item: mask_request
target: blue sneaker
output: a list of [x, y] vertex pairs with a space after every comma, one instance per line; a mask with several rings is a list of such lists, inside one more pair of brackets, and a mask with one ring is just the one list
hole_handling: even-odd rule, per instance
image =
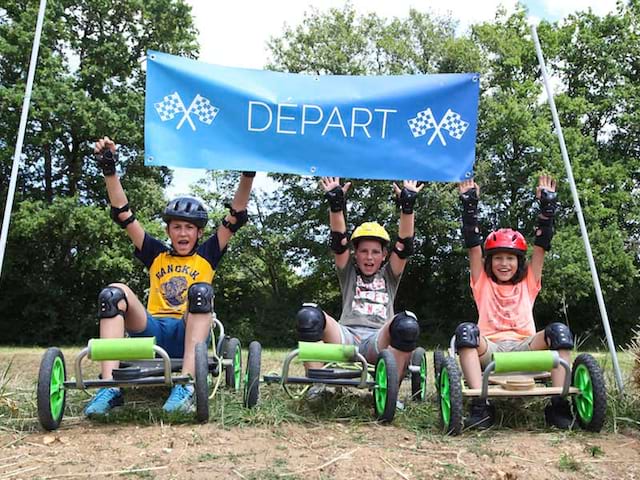
[[101, 415], [105, 415], [114, 407], [123, 405], [124, 401], [123, 395], [119, 388], [100, 388], [84, 409], [84, 413], [86, 416]]
[[163, 406], [163, 410], [168, 413], [173, 412], [189, 412], [194, 410], [195, 406], [194, 390], [192, 386], [179, 384], [174, 386], [169, 397]]

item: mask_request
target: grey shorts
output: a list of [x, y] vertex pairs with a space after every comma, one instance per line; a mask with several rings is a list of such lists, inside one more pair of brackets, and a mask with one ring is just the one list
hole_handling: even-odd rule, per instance
[[484, 337], [484, 338], [487, 343], [487, 350], [480, 358], [481, 365], [483, 369], [491, 362], [492, 354], [496, 352], [506, 352], [529, 351], [531, 342], [533, 341], [534, 335], [521, 340], [507, 340], [495, 342]]
[[379, 353], [378, 340], [380, 329], [360, 326], [345, 326], [340, 323], [341, 337], [341, 343], [349, 345], [357, 345], [359, 353], [362, 354], [369, 363], [375, 363]]

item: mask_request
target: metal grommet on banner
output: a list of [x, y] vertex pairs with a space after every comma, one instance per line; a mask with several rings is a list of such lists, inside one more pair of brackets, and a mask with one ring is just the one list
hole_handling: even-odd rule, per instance
[[317, 170], [317, 167], [315, 166], [311, 166], [310, 169], [310, 173], [314, 174]]
[[148, 57], [152, 60], [155, 60], [156, 59], [156, 55], [154, 54], [152, 54]]
[[149, 162], [153, 162], [154, 158], [153, 156], [148, 156], [147, 159]]
[[465, 177], [468, 178], [472, 178], [473, 176], [473, 172], [469, 171], [465, 173]]
[[475, 82], [479, 81], [479, 75], [475, 75], [472, 77], [472, 81]]

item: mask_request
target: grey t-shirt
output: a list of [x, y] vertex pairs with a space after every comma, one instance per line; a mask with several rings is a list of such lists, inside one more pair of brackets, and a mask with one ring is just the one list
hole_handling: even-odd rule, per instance
[[393, 308], [396, 294], [401, 276], [395, 276], [388, 262], [375, 274], [370, 277], [365, 277], [359, 273], [351, 258], [344, 269], [337, 269], [338, 276], [343, 300], [342, 313], [339, 322], [346, 326], [364, 326], [374, 328], [380, 328], [385, 322], [393, 317], [394, 313]]

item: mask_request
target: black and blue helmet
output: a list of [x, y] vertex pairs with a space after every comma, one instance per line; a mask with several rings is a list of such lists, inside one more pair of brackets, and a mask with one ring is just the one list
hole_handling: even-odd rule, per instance
[[168, 224], [170, 220], [181, 220], [189, 222], [195, 225], [199, 228], [204, 228], [208, 221], [208, 216], [207, 209], [201, 201], [193, 197], [183, 196], [172, 199], [165, 209], [162, 216], [163, 220]]

